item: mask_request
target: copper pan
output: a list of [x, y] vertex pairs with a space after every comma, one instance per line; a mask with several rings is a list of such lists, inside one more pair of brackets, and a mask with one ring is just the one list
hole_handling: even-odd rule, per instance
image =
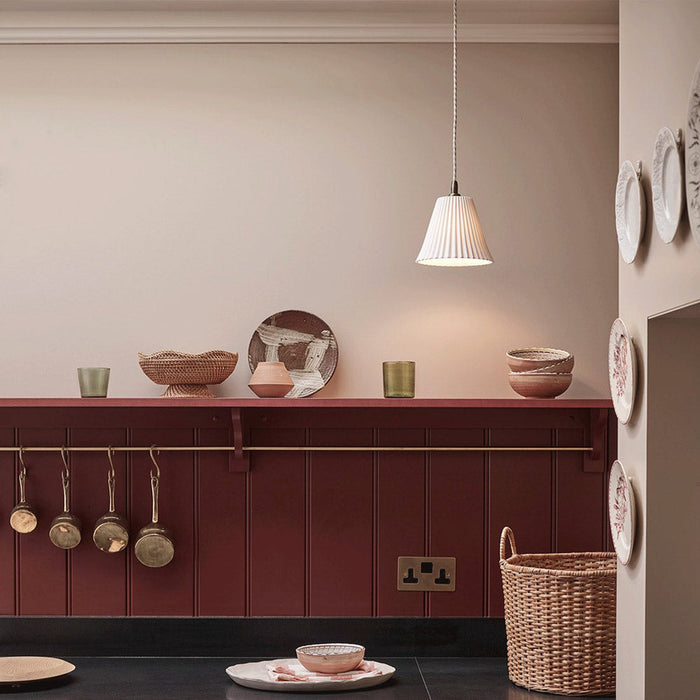
[[19, 501], [12, 510], [10, 514], [9, 521], [12, 528], [18, 533], [25, 534], [33, 531], [37, 527], [38, 518], [36, 513], [26, 500], [25, 490], [26, 468], [23, 457], [23, 448], [20, 446], [18, 455], [21, 466], [18, 476], [20, 497], [19, 495]]
[[49, 537], [54, 545], [62, 549], [71, 549], [77, 546], [81, 540], [81, 524], [79, 518], [70, 512], [70, 497], [69, 493], [70, 481], [70, 471], [67, 460], [65, 448], [61, 448], [61, 455], [64, 465], [64, 469], [62, 472], [62, 479], [64, 506], [63, 512], [54, 518], [49, 529]]
[[152, 447], [149, 453], [155, 467], [155, 473], [151, 470], [150, 475], [152, 499], [152, 520], [139, 531], [134, 548], [137, 559], [144, 565], [151, 568], [157, 568], [165, 566], [174, 558], [174, 543], [170, 531], [158, 523], [158, 500], [160, 471], [154, 456]]
[[94, 527], [93, 534], [93, 540], [98, 549], [107, 553], [117, 553], [123, 551], [127, 546], [129, 540], [128, 523], [124, 517], [115, 512], [115, 471], [112, 458], [113, 449], [109, 446], [107, 452], [110, 465], [107, 477], [109, 499], [108, 512], [99, 518]]

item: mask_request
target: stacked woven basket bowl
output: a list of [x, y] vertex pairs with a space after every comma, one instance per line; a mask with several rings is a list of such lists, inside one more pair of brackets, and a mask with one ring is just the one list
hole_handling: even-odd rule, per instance
[[527, 398], [553, 398], [565, 392], [571, 384], [574, 361], [574, 356], [567, 351], [551, 348], [526, 348], [510, 350], [506, 355], [509, 368], [509, 382], [514, 391]]

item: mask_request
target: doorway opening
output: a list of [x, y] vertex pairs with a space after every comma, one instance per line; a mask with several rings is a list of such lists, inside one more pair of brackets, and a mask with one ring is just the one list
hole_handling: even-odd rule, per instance
[[687, 698], [691, 688], [697, 690], [697, 631], [700, 627], [700, 549], [698, 545], [700, 510], [700, 302], [651, 318], [648, 323], [646, 537], [646, 685], [647, 697]]

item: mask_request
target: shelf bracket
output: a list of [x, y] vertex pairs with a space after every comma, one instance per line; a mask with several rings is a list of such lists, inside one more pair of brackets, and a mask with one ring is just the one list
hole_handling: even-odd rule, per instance
[[584, 472], [604, 472], [606, 467], [604, 462], [606, 454], [607, 427], [608, 413], [607, 409], [591, 409], [590, 414], [589, 437], [592, 451], [584, 455], [584, 459], [583, 468]]
[[234, 450], [229, 452], [229, 472], [245, 472], [249, 471], [249, 455], [243, 448], [243, 435], [242, 408], [235, 407], [231, 409], [231, 425]]

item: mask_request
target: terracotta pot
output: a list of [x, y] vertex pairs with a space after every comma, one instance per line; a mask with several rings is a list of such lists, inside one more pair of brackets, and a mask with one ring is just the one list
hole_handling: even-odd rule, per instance
[[283, 397], [294, 387], [294, 383], [283, 362], [259, 362], [254, 372], [248, 385], [253, 392], [258, 396], [262, 398]]

